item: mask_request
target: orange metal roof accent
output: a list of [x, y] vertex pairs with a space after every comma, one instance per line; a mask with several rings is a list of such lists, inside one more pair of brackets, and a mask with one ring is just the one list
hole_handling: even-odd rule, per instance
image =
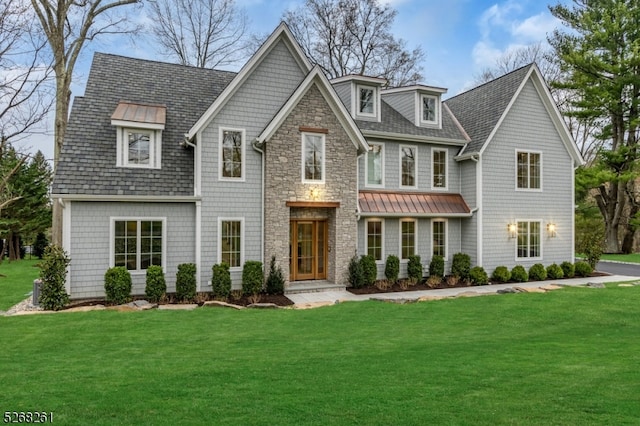
[[159, 105], [135, 103], [120, 101], [114, 113], [112, 114], [111, 119], [124, 121], [145, 123], [160, 124], [164, 125], [166, 122], [166, 105]]
[[368, 216], [380, 215], [411, 216], [471, 216], [471, 210], [463, 198], [460, 194], [442, 193], [394, 192], [385, 191], [359, 191], [359, 205], [361, 214]]

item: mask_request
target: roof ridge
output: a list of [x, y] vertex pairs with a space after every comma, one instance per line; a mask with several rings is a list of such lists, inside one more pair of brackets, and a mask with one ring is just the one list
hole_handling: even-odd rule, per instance
[[523, 69], [532, 67], [537, 63], [534, 61], [509, 72], [493, 79], [483, 83], [470, 89], [460, 93], [445, 100], [444, 102], [447, 102], [461, 96], [466, 95], [472, 92], [485, 87], [486, 86], [497, 82], [505, 78], [523, 70]]
[[121, 59], [125, 59], [134, 61], [139, 62], [147, 62], [162, 65], [173, 66], [183, 68], [198, 70], [218, 72], [220, 73], [237, 74], [237, 72], [233, 71], [224, 70], [213, 68], [207, 68], [175, 63], [151, 59], [139, 58], [117, 54], [104, 52], [94, 52], [94, 58], [97, 56], [107, 56]]

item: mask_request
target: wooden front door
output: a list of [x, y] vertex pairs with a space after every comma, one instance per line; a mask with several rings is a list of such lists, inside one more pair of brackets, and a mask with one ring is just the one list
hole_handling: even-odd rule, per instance
[[291, 281], [309, 280], [326, 279], [328, 245], [327, 230], [327, 222], [324, 220], [292, 220], [290, 228], [290, 265]]

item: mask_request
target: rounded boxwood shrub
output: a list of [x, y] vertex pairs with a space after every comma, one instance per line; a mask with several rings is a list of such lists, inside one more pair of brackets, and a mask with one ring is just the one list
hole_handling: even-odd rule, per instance
[[191, 301], [195, 299], [197, 286], [196, 277], [196, 265], [192, 263], [187, 263], [178, 265], [176, 277], [176, 296], [179, 301]]
[[439, 255], [434, 255], [431, 260], [429, 266], [429, 276], [436, 276], [442, 278], [444, 277], [444, 271], [445, 267], [444, 258]]
[[530, 280], [535, 281], [542, 281], [546, 279], [547, 275], [546, 269], [545, 268], [542, 264], [538, 263], [532, 266], [529, 270], [529, 276]]
[[67, 271], [67, 267], [70, 262], [70, 259], [64, 250], [59, 246], [53, 245], [45, 248], [42, 260], [40, 263], [40, 271], [39, 275], [41, 282], [41, 289], [38, 302], [45, 310], [59, 310], [69, 303], [69, 297], [65, 290], [65, 286]]
[[562, 268], [558, 265], [555, 263], [549, 265], [546, 270], [548, 279], [560, 279], [564, 277], [564, 273]]
[[263, 264], [259, 261], [246, 261], [243, 266], [242, 277], [242, 286], [243, 294], [248, 296], [251, 295], [257, 295], [262, 291], [264, 282]]
[[146, 275], [146, 279], [145, 294], [149, 301], [158, 303], [166, 293], [166, 282], [163, 270], [161, 266], [156, 265], [152, 265], [147, 268]]
[[132, 283], [130, 272], [123, 266], [113, 267], [108, 269], [105, 274], [105, 285], [104, 283], [106, 298], [107, 301], [115, 304], [123, 304], [129, 302], [131, 299]]
[[396, 283], [398, 279], [400, 268], [400, 261], [398, 257], [394, 255], [389, 255], [387, 258], [385, 268], [385, 275], [392, 285]]
[[266, 290], [267, 294], [275, 295], [279, 295], [284, 294], [284, 287], [285, 281], [282, 269], [279, 265], [276, 264], [276, 258], [274, 254], [271, 258], [270, 265], [269, 273], [266, 282]]
[[354, 255], [350, 260], [348, 267], [348, 281], [351, 287], [356, 288], [360, 288], [364, 286], [364, 273], [362, 265], [357, 255]]
[[512, 268], [511, 273], [511, 279], [516, 282], [524, 282], [528, 281], [529, 277], [529, 276], [525, 268], [521, 265], [517, 265]]
[[469, 278], [471, 266], [470, 256], [464, 253], [457, 253], [453, 255], [451, 270], [451, 274], [457, 276], [463, 280]]
[[590, 276], [593, 271], [593, 269], [588, 263], [583, 261], [580, 261], [575, 263], [575, 275], [579, 276], [580, 277], [586, 277]]
[[411, 255], [408, 259], [407, 274], [410, 279], [415, 279], [418, 283], [422, 280], [423, 274], [423, 267], [421, 261], [420, 255]]
[[230, 275], [229, 266], [226, 262], [222, 262], [222, 263], [214, 265], [212, 268], [213, 277], [212, 275], [212, 292], [215, 297], [226, 298], [230, 295], [231, 289], [231, 279]]
[[560, 267], [562, 268], [563, 272], [563, 276], [566, 278], [573, 278], [575, 275], [575, 267], [573, 263], [566, 261], [565, 261], [561, 263]]
[[511, 273], [507, 267], [505, 266], [499, 266], [497, 267], [496, 267], [492, 274], [492, 280], [497, 282], [504, 283], [508, 282], [511, 278]]
[[364, 255], [360, 257], [360, 261], [363, 271], [364, 285], [369, 286], [373, 285], [377, 278], [377, 265], [374, 257], [370, 255]]
[[476, 267], [471, 268], [469, 272], [469, 278], [474, 285], [485, 285], [489, 283], [488, 276], [483, 267], [479, 266], [474, 266]]

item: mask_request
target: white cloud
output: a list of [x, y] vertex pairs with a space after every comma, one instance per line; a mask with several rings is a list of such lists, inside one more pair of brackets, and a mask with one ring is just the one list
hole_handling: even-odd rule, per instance
[[497, 59], [501, 57], [504, 51], [493, 46], [490, 42], [481, 40], [475, 44], [473, 48], [472, 53], [473, 60], [475, 65], [481, 68], [488, 67], [496, 63]]
[[560, 22], [558, 19], [548, 13], [541, 13], [530, 17], [520, 22], [515, 22], [512, 31], [513, 35], [525, 41], [530, 41], [535, 42], [546, 39], [546, 36], [559, 26]]

